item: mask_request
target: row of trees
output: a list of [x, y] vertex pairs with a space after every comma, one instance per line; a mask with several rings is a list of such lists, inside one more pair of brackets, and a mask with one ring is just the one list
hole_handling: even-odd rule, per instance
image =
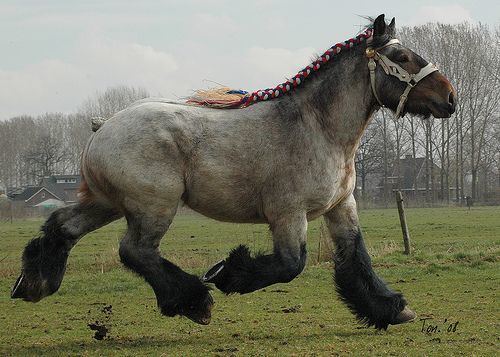
[[30, 116], [15, 117], [0, 123], [0, 183], [7, 187], [18, 187], [38, 184], [43, 177], [58, 173], [73, 174], [79, 173], [80, 156], [87, 141], [92, 132], [90, 125], [92, 117], [100, 116], [106, 118], [129, 105], [134, 101], [150, 96], [146, 90], [121, 86], [119, 87], [111, 88], [84, 101], [75, 114], [47, 113], [36, 117]]
[[[358, 151], [357, 161], [358, 185], [361, 197], [368, 200], [376, 195], [382, 204], [392, 199], [392, 190], [402, 187], [401, 159], [407, 155], [425, 158], [425, 168], [414, 167], [412, 175], [424, 178], [425, 195], [422, 203], [427, 203], [459, 201], [466, 195], [476, 200], [486, 200], [500, 185], [500, 28], [493, 30], [483, 25], [464, 24], [455, 25], [431, 24], [401, 29], [399, 36], [404, 43], [425, 58], [431, 59], [451, 81], [457, 90], [458, 103], [456, 113], [450, 119], [426, 120], [410, 116], [397, 120], [392, 120], [392, 114], [381, 110], [369, 126]], [[48, 113], [37, 117], [21, 116], [0, 123], [0, 181], [4, 186], [15, 187], [38, 183], [42, 177], [56, 173], [79, 173], [80, 154], [91, 133], [90, 124], [91, 118], [97, 116], [108, 117], [136, 100], [150, 96], [146, 90], [117, 86], [84, 101], [75, 114]]]
[[[467, 195], [474, 200], [498, 199], [500, 183], [500, 27], [494, 30], [482, 25], [473, 25], [465, 23], [457, 25], [431, 24], [403, 29], [398, 34], [404, 43], [425, 58], [431, 59], [450, 80], [457, 90], [457, 111], [450, 119], [424, 120], [410, 116], [394, 121], [389, 113], [381, 111], [370, 126], [359, 149], [357, 164], [359, 178], [358, 183], [363, 197], [368, 198], [373, 191], [367, 184], [368, 179], [375, 174], [378, 186], [385, 201], [392, 198], [390, 188], [402, 188], [401, 173], [399, 169], [401, 158], [409, 154], [413, 157], [426, 157], [424, 172], [413, 172], [414, 176], [423, 174], [425, 189], [424, 203], [460, 201]], [[389, 178], [394, 178], [394, 182], [387, 182]]]

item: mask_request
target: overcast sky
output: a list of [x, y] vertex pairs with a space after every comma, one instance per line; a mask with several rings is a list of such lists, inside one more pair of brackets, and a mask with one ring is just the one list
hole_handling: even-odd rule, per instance
[[444, 1], [406, 1], [402, 0], [368, 1], [294, 0], [255, 0], [251, 1], [221, 0], [120, 1], [94, 0], [78, 1], [60, 0], [46, 1], [0, 0], [0, 120], [23, 114], [40, 114], [46, 112], [73, 112], [85, 98], [108, 87], [122, 84], [145, 87], [152, 94], [174, 99], [188, 95], [193, 89], [210, 87], [212, 81], [238, 88], [250, 90], [274, 86], [308, 63], [314, 53], [321, 52], [333, 44], [356, 35], [365, 21], [357, 15], [375, 16], [383, 12], [388, 17], [396, 16], [396, 25], [414, 25], [432, 21], [455, 23], [465, 21], [480, 22], [494, 26], [500, 24], [500, 0]]

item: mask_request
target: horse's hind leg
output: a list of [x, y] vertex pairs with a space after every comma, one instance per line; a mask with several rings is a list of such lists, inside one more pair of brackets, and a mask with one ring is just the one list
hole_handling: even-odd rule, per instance
[[183, 315], [200, 324], [208, 324], [210, 320], [213, 301], [208, 289], [196, 276], [188, 274], [172, 263], [161, 257], [158, 249], [161, 239], [168, 228], [175, 213], [175, 208], [169, 212], [163, 213], [160, 217], [142, 213], [126, 214], [128, 225], [128, 230], [120, 245], [119, 253], [121, 260], [124, 265], [144, 278], [152, 287], [156, 295], [158, 306], [163, 314], [168, 316]]
[[370, 258], [365, 247], [359, 226], [355, 200], [351, 195], [347, 200], [336, 207], [325, 215], [325, 220], [337, 247], [335, 258], [335, 281], [337, 290], [343, 300], [359, 320], [369, 325], [374, 325], [379, 329], [386, 329], [389, 324], [397, 324], [410, 321], [415, 318], [415, 314], [406, 306], [406, 302], [402, 294], [391, 291], [387, 286], [373, 271]]
[[53, 212], [42, 227], [40, 236], [30, 241], [24, 250], [22, 261], [22, 271], [13, 288], [11, 294], [11, 298], [21, 298], [26, 301], [36, 302], [58, 290], [63, 278], [69, 253], [71, 249], [83, 235], [119, 218], [121, 215], [112, 208], [96, 203], [81, 203], [77, 205], [61, 208]]
[[227, 259], [217, 264], [204, 275], [204, 281], [214, 283], [218, 289], [227, 294], [234, 293], [248, 293], [276, 283], [284, 283], [289, 282], [297, 276], [303, 270], [306, 260], [306, 242], [307, 221], [305, 212], [283, 215], [276, 219], [271, 220], [270, 225], [273, 236], [274, 250], [273, 254], [251, 257], [248, 248], [242, 245], [232, 251]]

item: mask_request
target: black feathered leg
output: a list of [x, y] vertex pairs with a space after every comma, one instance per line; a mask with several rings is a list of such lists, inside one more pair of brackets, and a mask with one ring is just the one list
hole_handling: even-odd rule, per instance
[[213, 302], [208, 287], [203, 284], [198, 277], [187, 273], [174, 264], [161, 257], [158, 248], [162, 237], [169, 227], [171, 220], [164, 218], [148, 217], [136, 214], [137, 215], [126, 215], [128, 226], [127, 232], [120, 244], [119, 254], [122, 262], [125, 266], [141, 276], [149, 283], [154, 290], [161, 313], [167, 316], [183, 315], [198, 323], [207, 325], [210, 321]]
[[249, 293], [273, 284], [291, 282], [303, 269], [306, 262], [306, 248], [305, 241], [307, 226], [307, 221], [304, 214], [285, 215], [270, 224], [273, 235], [274, 249], [273, 254], [251, 256], [248, 247], [241, 245], [231, 251], [228, 258], [212, 267], [203, 277], [204, 282], [214, 283], [217, 288], [227, 294], [236, 293]]
[[[227, 294], [235, 293], [246, 294], [276, 283], [287, 283], [294, 279], [304, 269], [306, 258], [306, 251], [305, 244], [301, 246], [300, 252], [297, 257], [284, 257], [278, 253], [267, 255], [257, 255], [252, 257], [247, 246], [241, 245], [231, 251], [227, 259], [219, 263], [206, 274], [204, 281], [214, 283], [218, 289]], [[218, 273], [211, 277], [211, 271], [217, 271], [220, 266], [222, 268]]]
[[416, 315], [406, 307], [406, 302], [402, 294], [392, 291], [374, 272], [371, 265], [371, 260], [367, 252], [358, 223], [355, 200], [352, 196], [344, 202], [325, 215], [325, 220], [337, 247], [334, 260], [335, 264], [334, 277], [337, 291], [342, 299], [361, 322], [369, 326], [373, 325], [379, 329], [387, 329], [388, 325], [406, 322], [413, 319]]
[[22, 257], [22, 271], [13, 288], [11, 294], [11, 298], [21, 298], [26, 301], [37, 302], [43, 298], [56, 292], [60, 286], [65, 272], [67, 259], [71, 249], [83, 235], [119, 218], [122, 215], [111, 208], [95, 203], [79, 204], [58, 209], [50, 216], [42, 227], [40, 236], [30, 241], [25, 248]]

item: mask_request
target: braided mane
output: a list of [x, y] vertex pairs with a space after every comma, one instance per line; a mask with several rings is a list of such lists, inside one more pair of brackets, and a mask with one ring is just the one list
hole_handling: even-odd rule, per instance
[[331, 47], [314, 61], [291, 78], [273, 88], [269, 88], [255, 91], [251, 93], [243, 90], [236, 90], [225, 87], [207, 90], [199, 90], [192, 96], [188, 98], [186, 102], [190, 104], [214, 108], [225, 109], [238, 109], [247, 107], [258, 102], [271, 100], [284, 95], [294, 90], [304, 82], [309, 77], [320, 69], [322, 65], [328, 62], [342, 51], [348, 50], [364, 41], [372, 36], [373, 28], [367, 28], [366, 30], [355, 37], [334, 45]]

